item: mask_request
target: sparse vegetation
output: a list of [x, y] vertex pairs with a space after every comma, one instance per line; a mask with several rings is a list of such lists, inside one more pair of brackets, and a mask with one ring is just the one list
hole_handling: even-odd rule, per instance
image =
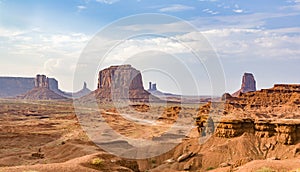
[[91, 163], [92, 165], [101, 166], [103, 165], [105, 161], [103, 159], [99, 158], [95, 158], [91, 160]]
[[213, 167], [208, 167], [206, 170], [206, 171], [213, 170], [215, 168]]
[[275, 172], [276, 170], [266, 167], [264, 167], [260, 169], [255, 172]]

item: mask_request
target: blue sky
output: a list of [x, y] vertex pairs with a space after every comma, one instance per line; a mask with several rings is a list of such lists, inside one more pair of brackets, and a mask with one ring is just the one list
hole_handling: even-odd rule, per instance
[[[99, 31], [115, 21], [128, 16], [145, 13], [152, 13], [165, 14], [177, 17], [194, 25], [198, 30], [209, 42], [221, 60], [224, 69], [226, 84], [225, 91], [232, 92], [240, 87], [241, 77], [244, 72], [252, 72], [256, 76], [258, 89], [271, 87], [275, 83], [300, 83], [299, 71], [300, 61], [300, 0], [254, 0], [250, 1], [240, 0], [172, 0], [168, 1], [148, 0], [45, 0], [0, 0], [0, 42], [1, 76], [24, 76], [31, 77], [38, 73], [43, 73], [59, 80], [60, 86], [63, 90], [72, 90], [74, 74], [77, 65], [77, 61], [90, 39], [94, 37]], [[182, 40], [189, 40], [193, 39], [193, 33], [188, 33], [180, 23], [167, 23], [152, 27], [147, 25], [147, 21], [140, 20], [138, 25], [126, 26], [132, 30], [141, 29], [154, 30], [158, 28], [165, 34], [169, 31], [173, 37]], [[154, 42], [170, 46], [172, 42], [164, 39], [143, 38], [143, 40], [132, 40], [121, 45], [122, 51], [117, 52], [106, 65], [118, 63], [118, 57], [133, 55], [124, 50], [129, 49], [132, 53], [135, 49], [149, 50], [149, 46], [154, 46]], [[157, 82], [158, 88], [164, 91], [177, 93], [178, 89], [174, 88], [160, 76], [145, 73], [144, 84], [151, 80]], [[201, 88], [200, 94], [211, 94], [210, 86]], [[167, 47], [171, 54], [180, 54], [179, 48], [174, 45], [173, 49]], [[87, 81], [90, 88], [95, 89], [95, 75], [92, 79]], [[76, 83], [73, 89], [78, 90], [82, 84]], [[143, 67], [143, 62], [136, 60], [138, 67]], [[183, 94], [193, 94], [193, 91], [185, 90]], [[166, 60], [163, 54], [159, 54], [161, 59]], [[200, 67], [191, 65], [195, 70]], [[141, 43], [148, 46], [141, 47]], [[179, 78], [180, 81], [185, 77]]]

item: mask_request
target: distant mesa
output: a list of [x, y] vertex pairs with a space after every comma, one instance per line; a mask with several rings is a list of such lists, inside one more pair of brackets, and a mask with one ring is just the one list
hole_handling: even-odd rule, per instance
[[157, 84], [155, 83], [149, 82], [149, 87], [147, 91], [152, 94], [152, 95], [157, 96], [162, 98], [166, 96], [172, 96], [172, 94], [168, 93], [164, 93], [158, 90], [157, 89]]
[[[24, 94], [34, 88], [35, 88], [35, 78], [17, 77], [0, 77], [0, 97], [5, 98], [12, 98], [22, 94]], [[58, 81], [54, 78], [48, 78], [49, 84], [49, 88], [52, 90], [56, 92], [60, 91], [58, 88]]]
[[24, 95], [27, 92], [38, 86], [38, 85], [43, 87], [47, 87], [54, 92], [64, 97], [71, 98], [78, 98], [88, 94], [92, 91], [87, 88], [86, 82], [84, 85], [83, 89], [79, 91], [74, 93], [70, 92], [65, 92], [59, 89], [58, 85], [58, 81], [54, 78], [47, 78], [48, 81], [47, 86], [45, 85], [40, 85], [42, 84], [46, 84], [43, 80], [43, 79], [47, 79], [41, 75], [37, 75], [37, 77], [36, 78], [16, 77], [0, 77], [0, 97], [3, 98], [12, 98], [20, 95]]
[[82, 100], [87, 101], [94, 98], [101, 102], [118, 101], [144, 102], [149, 102], [149, 98], [152, 100], [160, 100], [153, 96], [148, 92], [144, 89], [142, 82], [142, 77], [141, 72], [129, 65], [120, 65], [118, 66], [112, 66], [108, 68], [104, 69], [99, 72], [98, 83], [97, 89], [88, 95], [83, 97]]
[[54, 99], [58, 100], [63, 100], [67, 99], [67, 98], [58, 94], [51, 90], [50, 91], [49, 82], [49, 78], [44, 75], [37, 75], [34, 81], [35, 81], [35, 87], [23, 95], [17, 96], [17, 98], [21, 99], [40, 100], [54, 100]]
[[148, 91], [156, 91], [157, 90], [156, 85], [156, 83], [151, 84], [153, 83], [151, 82], [149, 82], [149, 87]]
[[73, 93], [71, 92], [63, 92], [63, 94], [61, 95], [71, 98], [71, 97], [74, 98], [79, 98], [89, 94], [92, 92], [87, 86], [87, 84], [88, 83], [84, 82], [83, 87], [82, 89], [78, 91]]
[[256, 82], [252, 73], [244, 73], [242, 80], [242, 82], [241, 89], [232, 94], [233, 97], [237, 97], [242, 93], [244, 93], [256, 91]]
[[153, 95], [164, 101], [166, 101], [174, 103], [195, 103], [208, 102], [214, 100], [212, 99], [216, 100], [218, 99], [217, 97], [205, 96], [197, 95], [193, 96], [189, 95], [182, 95], [170, 93], [166, 93], [161, 91], [157, 88], [157, 84], [155, 83], [149, 82], [149, 87], [147, 91]]

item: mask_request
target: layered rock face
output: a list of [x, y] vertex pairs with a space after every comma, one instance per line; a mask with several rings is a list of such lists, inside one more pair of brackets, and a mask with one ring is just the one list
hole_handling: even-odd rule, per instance
[[[273, 88], [252, 92], [242, 93], [237, 97], [232, 97], [228, 94], [224, 94], [223, 99], [226, 100], [224, 105], [223, 114], [219, 116], [221, 118], [214, 122], [218, 124], [214, 133], [218, 137], [229, 138], [241, 136], [244, 133], [249, 133], [261, 138], [275, 138], [276, 142], [283, 144], [293, 144], [300, 140], [300, 84], [275, 84]], [[199, 112], [196, 121], [200, 134], [206, 129], [205, 124], [206, 124], [210, 114], [214, 109], [212, 108], [210, 103], [209, 103], [199, 108]]]
[[109, 101], [123, 101], [144, 102], [148, 102], [150, 93], [144, 90], [142, 82], [142, 77], [141, 73], [130, 65], [122, 65], [118, 66], [112, 66], [100, 71], [99, 74], [97, 90], [93, 92], [89, 95], [83, 99], [88, 99], [94, 96], [97, 100], [102, 102]]
[[247, 118], [241, 119], [235, 119], [229, 118], [227, 119], [222, 119], [217, 128], [215, 132], [216, 137], [220, 137], [229, 138], [241, 136], [244, 132], [251, 133], [260, 138], [268, 138], [275, 137], [276, 142], [283, 144], [293, 144], [300, 140], [300, 134], [299, 136], [300, 128], [300, 119], [294, 120], [276, 120], [258, 119], [256, 120]]
[[256, 82], [254, 78], [253, 74], [249, 73], [244, 73], [242, 80], [242, 82], [241, 89], [234, 93], [233, 96], [236, 97], [241, 93], [245, 93], [249, 92], [256, 91]]

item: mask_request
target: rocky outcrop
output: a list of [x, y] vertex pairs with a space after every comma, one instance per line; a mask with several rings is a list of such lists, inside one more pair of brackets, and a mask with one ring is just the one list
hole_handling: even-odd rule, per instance
[[235, 97], [236, 97], [240, 95], [241, 93], [245, 93], [249, 92], [256, 91], [256, 82], [254, 78], [253, 74], [249, 73], [244, 73], [242, 80], [242, 82], [241, 89], [231, 95]]
[[57, 99], [62, 100], [67, 99], [67, 98], [56, 93], [49, 88], [49, 78], [44, 75], [37, 75], [34, 81], [35, 81], [35, 87], [23, 95], [18, 96], [17, 98], [22, 99], [40, 100], [48, 100]]
[[157, 90], [156, 85], [156, 83], [149, 82], [149, 86], [148, 91], [156, 91]]
[[[237, 97], [232, 97], [228, 94], [224, 94], [222, 98], [225, 102], [224, 107], [223, 114], [218, 116], [221, 118], [214, 122], [218, 124], [215, 131], [215, 136], [225, 138], [229, 138], [241, 136], [244, 133], [249, 133], [254, 135], [259, 138], [275, 138], [277, 143], [286, 144], [293, 144], [300, 140], [300, 85], [296, 84], [275, 84], [273, 88], [252, 92], [242, 93]], [[203, 133], [205, 126], [208, 122], [209, 117], [215, 113], [212, 113], [213, 108], [211, 103], [209, 103], [200, 107], [196, 119], [196, 125], [197, 123], [199, 133]]]
[[35, 87], [38, 88], [49, 88], [49, 81], [48, 77], [47, 77], [44, 75], [40, 75], [38, 74], [35, 78]]
[[119, 66], [112, 66], [108, 68], [104, 69], [99, 72], [98, 83], [97, 90], [86, 96], [81, 99], [84, 101], [90, 101], [96, 98], [96, 100], [101, 102], [114, 101], [122, 101], [143, 102], [149, 102], [149, 97], [151, 102], [152, 99], [159, 100], [159, 99], [153, 96], [150, 97], [150, 93], [145, 90], [142, 83], [142, 77], [141, 73], [130, 65], [121, 65]]
[[251, 133], [260, 138], [267, 138], [274, 137], [278, 143], [291, 145], [295, 143], [295, 142], [300, 140], [300, 134], [299, 136], [300, 128], [300, 119], [288, 120], [281, 120], [259, 119], [256, 120], [247, 118], [241, 119], [234, 119], [231, 118], [227, 119], [222, 119], [219, 124], [215, 132], [216, 137], [231, 138], [240, 136], [246, 132]]
[[287, 119], [292, 118], [300, 118], [300, 85], [294, 84], [275, 84], [273, 88], [267, 89], [263, 89], [259, 91], [245, 93], [241, 94], [238, 98], [232, 99], [227, 99], [225, 105], [224, 114], [239, 117], [267, 118], [283, 118]]

